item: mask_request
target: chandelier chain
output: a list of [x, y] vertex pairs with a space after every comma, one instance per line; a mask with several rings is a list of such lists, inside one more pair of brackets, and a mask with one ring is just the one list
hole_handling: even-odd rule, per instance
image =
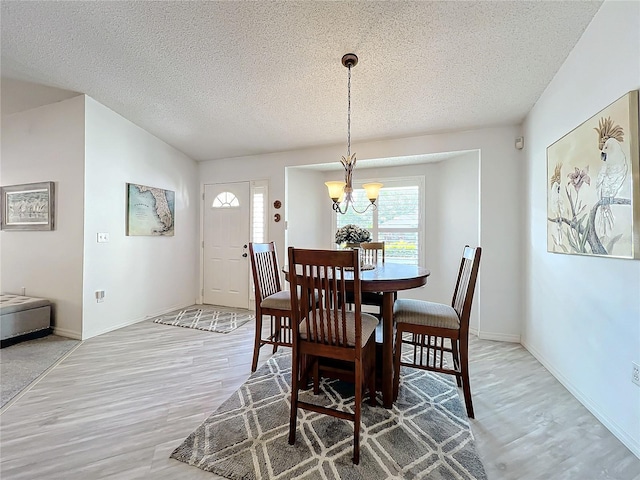
[[351, 92], [350, 94], [351, 86], [351, 65], [349, 65], [348, 68], [348, 122], [347, 120], [348, 134], [347, 155], [350, 156], [350, 140], [351, 108]]

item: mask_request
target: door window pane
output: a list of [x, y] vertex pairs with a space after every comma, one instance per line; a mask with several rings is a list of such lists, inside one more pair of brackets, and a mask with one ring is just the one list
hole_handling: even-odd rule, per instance
[[240, 206], [239, 202], [237, 198], [233, 193], [229, 192], [223, 192], [216, 196], [211, 207], [216, 208], [223, 208], [238, 207]]

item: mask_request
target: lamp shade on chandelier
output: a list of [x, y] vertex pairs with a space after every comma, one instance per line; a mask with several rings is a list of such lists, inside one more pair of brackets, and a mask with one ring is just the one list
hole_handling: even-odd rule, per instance
[[364, 210], [359, 211], [355, 208], [354, 204], [352, 180], [353, 176], [353, 170], [356, 164], [356, 153], [351, 154], [350, 136], [351, 116], [351, 68], [358, 64], [358, 58], [353, 52], [342, 56], [342, 64], [348, 68], [348, 104], [347, 127], [348, 134], [347, 139], [347, 155], [342, 157], [341, 162], [345, 171], [345, 181], [329, 181], [324, 183], [328, 189], [329, 196], [333, 202], [333, 210], [338, 213], [345, 214], [350, 206], [357, 213], [363, 213], [371, 207], [376, 208], [376, 201], [380, 190], [384, 184], [375, 182], [364, 184], [363, 187], [370, 202]]

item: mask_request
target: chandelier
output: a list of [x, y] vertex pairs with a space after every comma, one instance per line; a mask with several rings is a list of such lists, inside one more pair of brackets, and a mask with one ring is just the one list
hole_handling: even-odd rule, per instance
[[[366, 194], [371, 203], [362, 211], [357, 210], [354, 205], [352, 180], [353, 178], [353, 170], [356, 164], [356, 155], [351, 153], [350, 137], [351, 117], [351, 68], [358, 64], [358, 58], [353, 52], [342, 56], [342, 65], [348, 68], [348, 104], [347, 127], [347, 156], [342, 156], [341, 162], [345, 170], [345, 181], [330, 181], [325, 183], [328, 189], [329, 196], [333, 202], [332, 208], [336, 213], [345, 214], [349, 206], [357, 213], [361, 214], [365, 212], [371, 207], [376, 208], [375, 203], [378, 197], [379, 191], [383, 185], [382, 183], [371, 183], [363, 184]], [[341, 203], [345, 206], [341, 209]]]

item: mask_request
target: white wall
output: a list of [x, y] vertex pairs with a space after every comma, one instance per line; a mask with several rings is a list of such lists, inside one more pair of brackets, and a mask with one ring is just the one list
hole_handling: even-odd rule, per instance
[[[358, 152], [359, 166], [367, 159], [468, 150], [480, 150], [480, 186], [481, 208], [480, 243], [483, 248], [477, 302], [479, 306], [480, 337], [519, 342], [521, 325], [521, 232], [523, 228], [522, 209], [521, 156], [514, 146], [514, 139], [521, 134], [520, 127], [512, 126], [446, 134], [421, 136], [356, 144], [353, 148]], [[270, 198], [285, 198], [285, 167], [325, 163], [330, 159], [338, 159], [344, 154], [342, 146], [329, 147], [201, 162], [199, 166], [201, 184], [268, 179]], [[285, 235], [283, 222], [276, 224], [272, 221], [269, 232], [271, 239], [277, 243], [281, 264], [283, 264]], [[305, 200], [289, 198], [288, 202]]]
[[[441, 277], [440, 298], [434, 301], [450, 304], [458, 275], [460, 262], [464, 245], [476, 246], [480, 244], [479, 229], [479, 152], [469, 152], [459, 157], [451, 158], [439, 163], [440, 167], [437, 198], [439, 203], [436, 209], [439, 218], [436, 224], [439, 242], [437, 248], [442, 261], [447, 263], [442, 266]], [[477, 332], [479, 328], [479, 316], [478, 294], [474, 298], [470, 320], [470, 328], [473, 332]]]
[[[196, 162], [91, 98], [86, 96], [86, 156], [85, 179], [86, 184], [84, 251], [84, 322], [83, 337], [88, 338], [152, 316], [195, 303], [198, 296], [199, 282], [199, 187]], [[175, 236], [169, 237], [125, 236], [126, 183], [136, 183], [175, 191]], [[96, 243], [97, 232], [109, 232], [110, 243]], [[96, 303], [95, 290], [106, 290], [104, 303]]]
[[56, 333], [79, 339], [82, 334], [83, 205], [84, 187], [84, 98], [79, 96], [64, 101], [3, 117], [2, 122], [2, 160], [0, 171], [2, 185], [9, 185], [47, 181], [55, 181], [55, 231], [0, 231], [1, 277], [1, 288], [3, 292], [20, 293], [21, 287], [25, 287], [27, 295], [48, 298], [53, 302], [53, 316]]
[[640, 458], [640, 388], [631, 383], [631, 362], [640, 363], [640, 261], [566, 255], [546, 253], [546, 188], [548, 183], [546, 173], [546, 147], [627, 92], [640, 88], [640, 3], [605, 1], [578, 43], [528, 116], [524, 126], [526, 162], [526, 171], [522, 178], [527, 190], [526, 213], [528, 228], [524, 254], [526, 258], [525, 313], [523, 344], [593, 413]]
[[323, 249], [331, 247], [330, 238], [327, 233], [330, 229], [330, 215], [326, 215], [326, 209], [328, 196], [323, 172], [299, 168], [286, 168], [285, 218], [287, 222], [287, 233], [286, 247], [293, 246], [300, 248], [318, 248]]

